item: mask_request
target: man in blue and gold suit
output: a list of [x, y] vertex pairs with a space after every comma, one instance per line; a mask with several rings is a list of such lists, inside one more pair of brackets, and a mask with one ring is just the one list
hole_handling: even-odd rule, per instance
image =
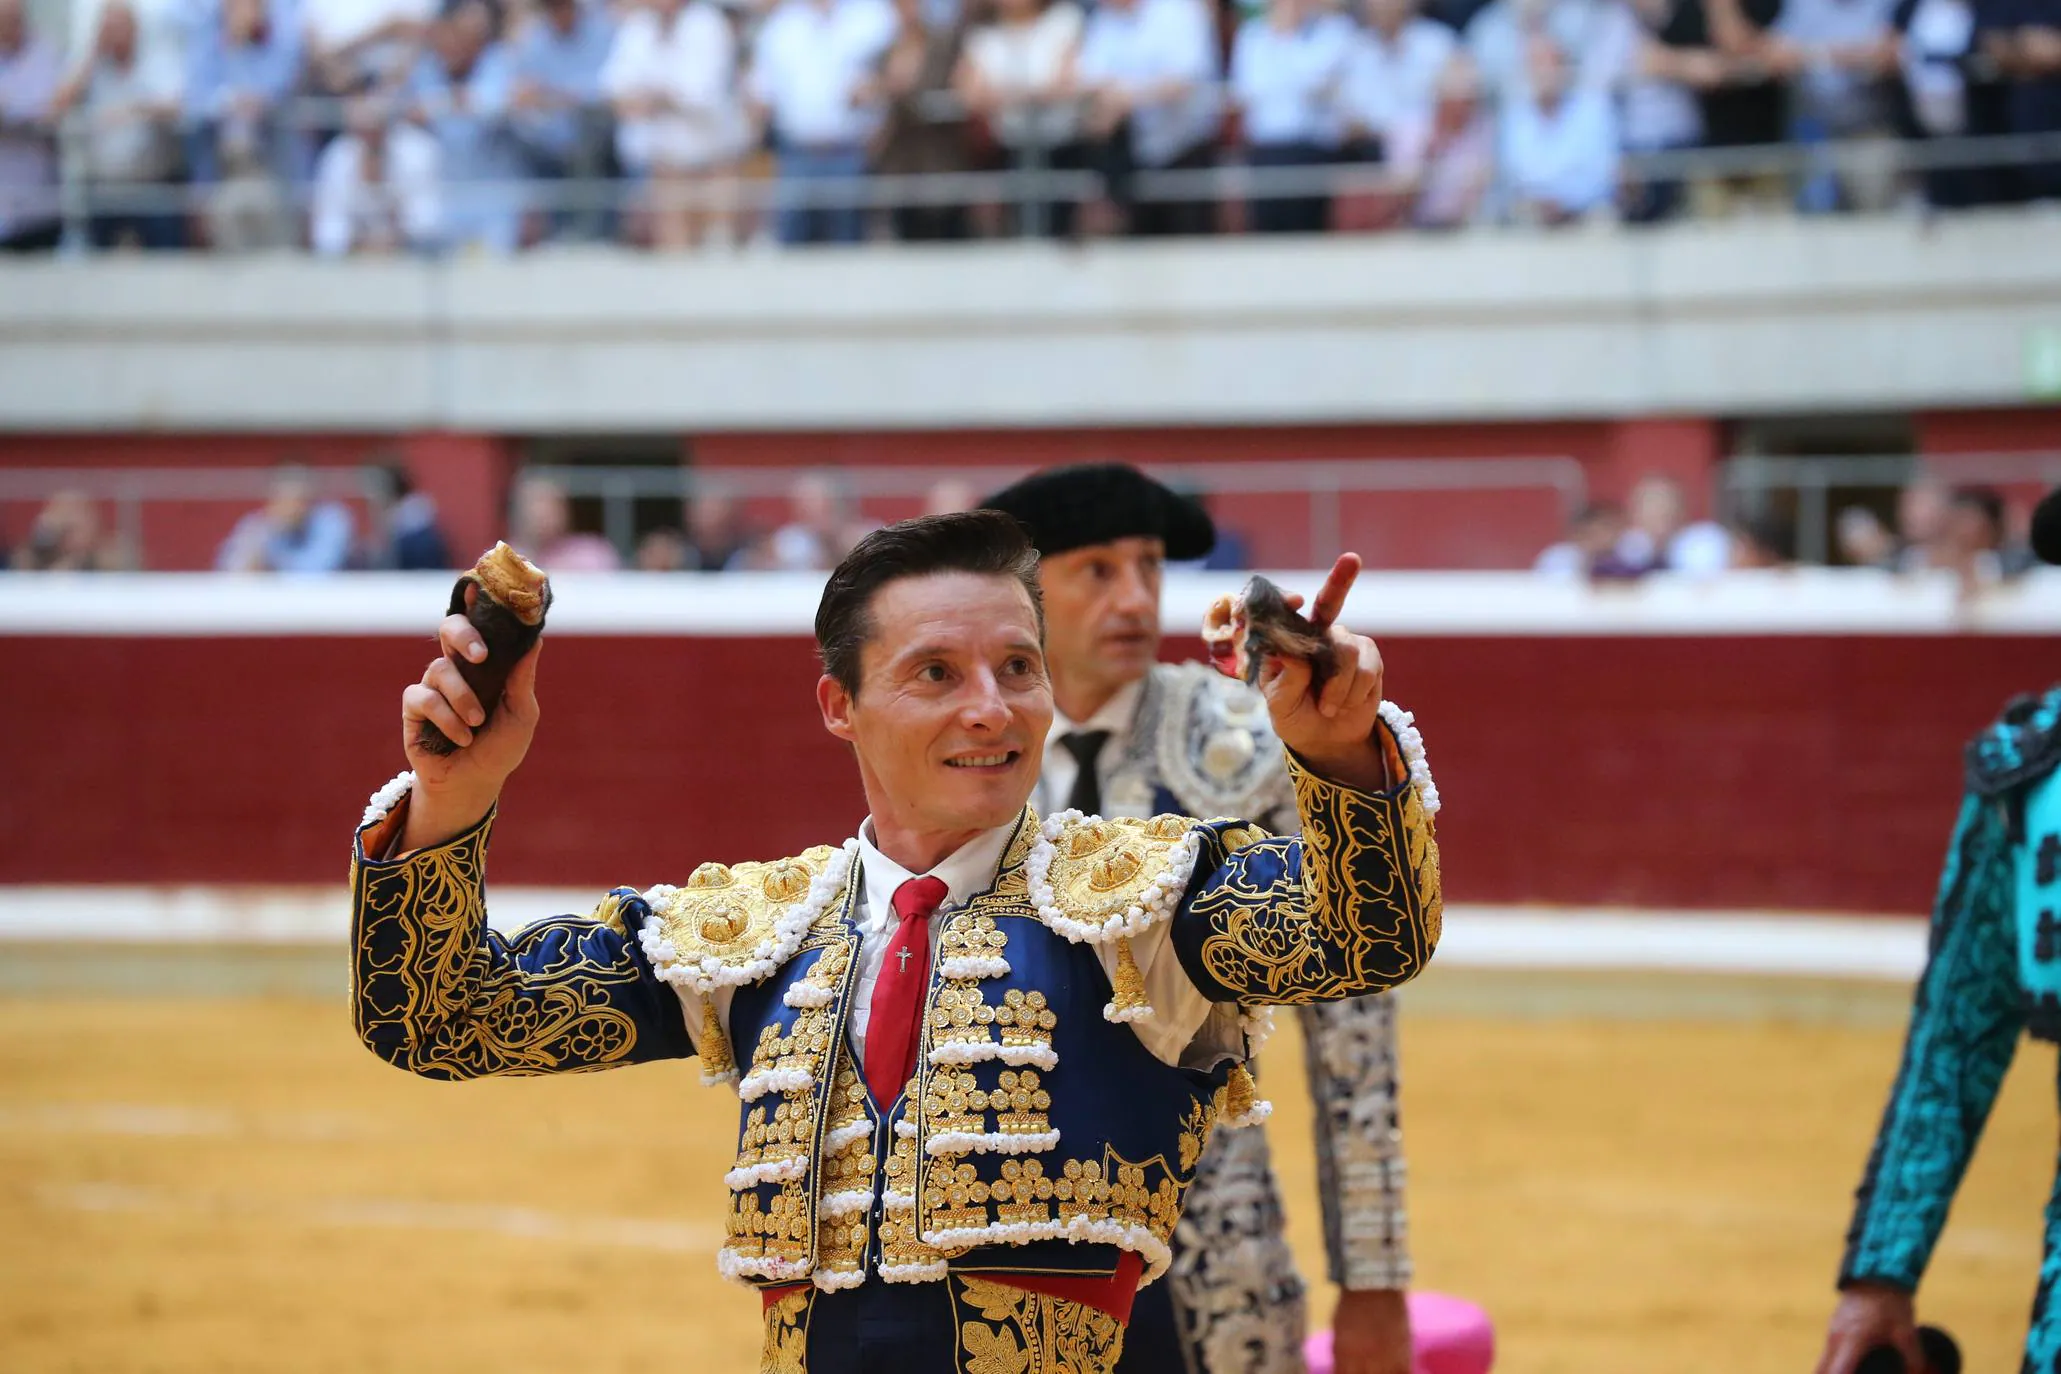
[[[1819, 1374], [1852, 1374], [1871, 1348], [1894, 1346], [1914, 1374], [1928, 1370], [1917, 1338], [1914, 1295], [2022, 1034], [2061, 1042], [2061, 686], [2039, 695], [2020, 698], [1969, 744], [1965, 756], [1963, 797], [1936, 896], [1928, 961], [1918, 983], [1902, 1063], [1863, 1175], [1839, 1276], [1841, 1292], [1818, 1367]], [[2061, 1178], [2046, 1211], [2044, 1252], [2023, 1363], [2023, 1374], [2061, 1373]], [[2048, 496], [2034, 518], [2034, 549], [2048, 562], [2061, 562], [2061, 490]]]
[[[1216, 545], [1216, 527], [1203, 506], [1126, 464], [1087, 464], [1041, 471], [988, 497], [984, 505], [1016, 516], [1037, 545], [1048, 626], [1047, 662], [1057, 708], [1035, 802], [1048, 813], [1065, 806], [1104, 816], [1241, 816], [1285, 834], [1297, 826], [1294, 789], [1259, 694], [1204, 662], [1159, 663], [1161, 584], [1166, 562], [1202, 559]], [[1332, 1325], [1335, 1374], [1408, 1374], [1414, 1362], [1405, 1296], [1411, 1275], [1399, 1114], [1394, 1000], [1377, 994], [1300, 1008], [1330, 1275], [1341, 1289]], [[1120, 1374], [1167, 1369], [1194, 1374], [1302, 1374], [1306, 1295], [1285, 1236], [1285, 1217], [1265, 1130], [1221, 1132], [1205, 1153], [1186, 1195], [1167, 1281], [1141, 1292]], [[1141, 1339], [1146, 1331], [1164, 1332], [1151, 1346], [1178, 1346], [1182, 1359], [1166, 1362]]]
[[[610, 893], [591, 918], [553, 918], [505, 940], [484, 924], [483, 864], [499, 795], [538, 726], [536, 650], [517, 663], [491, 724], [454, 662], [486, 653], [464, 616], [442, 622], [440, 656], [402, 697], [409, 772], [376, 794], [354, 850], [355, 1011], [361, 1039], [388, 1061], [432, 1078], [576, 1071], [693, 1055], [741, 1100], [720, 1270], [762, 1292], [765, 1370], [834, 1374], [1109, 1374], [1121, 1352], [1134, 1294], [1166, 1272], [1184, 1195], [1214, 1128], [1253, 1116], [1249, 1033], [1265, 1007], [1363, 995], [1411, 978], [1432, 955], [1441, 922], [1437, 853], [1417, 781], [1381, 713], [1383, 664], [1373, 643], [1333, 625], [1358, 566], [1347, 556], [1311, 603], [1330, 672], [1293, 658], [1268, 659], [1260, 684], [1295, 787], [1300, 838], [1274, 839], [1244, 822], [1039, 816], [1029, 805], [1053, 711], [1034, 551], [1012, 518], [979, 511], [910, 521], [868, 535], [829, 577], [815, 622], [825, 670], [815, 692], [826, 730], [851, 745], [871, 812], [852, 838], [771, 862], [701, 865], [679, 886]], [[429, 724], [459, 747], [441, 756], [419, 742]]]

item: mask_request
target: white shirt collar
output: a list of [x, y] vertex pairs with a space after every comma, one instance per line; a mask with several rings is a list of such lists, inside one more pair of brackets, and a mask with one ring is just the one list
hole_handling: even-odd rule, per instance
[[1114, 738], [1127, 735], [1134, 720], [1146, 680], [1142, 676], [1120, 689], [1086, 721], [1075, 723], [1056, 709], [1048, 736], [1048, 745], [1071, 733], [1088, 730], [1108, 730]]
[[[990, 889], [994, 884], [1001, 859], [1019, 823], [1015, 818], [966, 842], [931, 869], [928, 875], [944, 881], [949, 891], [941, 907], [959, 907]], [[873, 843], [871, 817], [859, 829], [858, 838], [866, 904], [864, 927], [870, 933], [890, 928], [894, 918], [892, 903], [893, 894], [905, 882], [917, 876], [883, 854]]]

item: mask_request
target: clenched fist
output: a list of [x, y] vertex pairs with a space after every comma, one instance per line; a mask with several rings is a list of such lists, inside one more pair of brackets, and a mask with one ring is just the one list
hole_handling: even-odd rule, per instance
[[[463, 614], [451, 614], [439, 624], [440, 656], [430, 663], [421, 680], [402, 693], [403, 746], [416, 778], [401, 848], [412, 850], [443, 842], [474, 825], [494, 806], [506, 781], [527, 754], [540, 715], [536, 687], [541, 640], [513, 667], [492, 723], [487, 725], [481, 704], [454, 661], [483, 662], [489, 649], [479, 632]], [[435, 754], [421, 744], [422, 724], [432, 723], [458, 748], [449, 754]]]

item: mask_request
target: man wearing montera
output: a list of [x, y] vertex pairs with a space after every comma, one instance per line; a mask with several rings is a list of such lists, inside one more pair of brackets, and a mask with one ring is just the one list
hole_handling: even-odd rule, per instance
[[[1047, 665], [1057, 707], [1035, 802], [1048, 814], [1063, 806], [1105, 816], [1242, 816], [1283, 834], [1297, 825], [1294, 786], [1260, 694], [1204, 663], [1159, 663], [1161, 581], [1165, 562], [1202, 559], [1217, 541], [1213, 522], [1201, 506], [1126, 465], [1064, 467], [1034, 475], [986, 499], [985, 505], [1015, 515], [1037, 545], [1048, 626]], [[1305, 1005], [1302, 1019], [1330, 1276], [1342, 1289], [1332, 1325], [1337, 1374], [1409, 1374], [1413, 1356], [1405, 1299], [1410, 1276], [1397, 1097], [1394, 1005], [1386, 996]], [[1123, 1371], [1151, 1369], [1146, 1330], [1170, 1332], [1152, 1346], [1179, 1345], [1190, 1374], [1292, 1374], [1303, 1369], [1304, 1289], [1286, 1241], [1281, 1196], [1262, 1128], [1221, 1133], [1204, 1156], [1186, 1197], [1168, 1280], [1140, 1294]]]
[[[1334, 626], [1358, 563], [1346, 557], [1310, 603], [1328, 671], [1316, 691], [1309, 659], [1268, 657], [1260, 686], [1296, 791], [1300, 838], [1269, 838], [1245, 822], [1040, 816], [1028, 806], [1053, 713], [1034, 551], [1012, 518], [976, 511], [910, 521], [867, 535], [830, 576], [815, 621], [825, 669], [814, 690], [826, 730], [851, 746], [870, 813], [851, 838], [770, 862], [700, 865], [677, 887], [613, 891], [589, 918], [555, 917], [506, 940], [484, 924], [483, 866], [498, 797], [538, 727], [538, 651], [520, 659], [490, 720], [454, 662], [486, 651], [464, 616], [442, 622], [440, 656], [402, 698], [408, 773], [376, 794], [353, 853], [355, 1016], [362, 1041], [392, 1063], [433, 1078], [586, 1070], [691, 1055], [741, 1099], [737, 1159], [718, 1186], [728, 1197], [719, 1269], [760, 1291], [766, 1324], [761, 1369], [812, 1374], [1110, 1373], [1121, 1353], [1134, 1293], [1165, 1274], [1183, 1197], [1214, 1128], [1255, 1114], [1247, 1061], [1264, 1006], [1360, 996], [1413, 977], [1433, 953], [1443, 909], [1419, 748], [1384, 725], [1381, 658], [1372, 642]], [[431, 724], [458, 747], [441, 755], [421, 743]]]

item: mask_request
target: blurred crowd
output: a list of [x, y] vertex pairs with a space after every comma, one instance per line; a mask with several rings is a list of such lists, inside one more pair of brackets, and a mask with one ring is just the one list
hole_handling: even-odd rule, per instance
[[[60, 155], [71, 170], [94, 244], [251, 250], [306, 245], [322, 253], [521, 248], [549, 241], [623, 240], [669, 249], [716, 242], [958, 238], [1035, 230], [1059, 235], [1448, 227], [1486, 220], [1650, 219], [1740, 206], [1879, 209], [1915, 197], [1941, 207], [2061, 196], [2061, 159], [1909, 173], [1899, 149], [1930, 138], [2061, 131], [2061, 0], [72, 0], [68, 33], [36, 31], [23, 0], [0, 0], [0, 248], [47, 249], [61, 240]], [[946, 192], [870, 212], [823, 194], [829, 179], [1007, 168], [1089, 172], [1098, 195], [1018, 208]], [[1625, 154], [1780, 144], [1823, 149], [1834, 139], [1848, 154], [1786, 174], [1625, 177]], [[1206, 170], [1231, 162], [1263, 169], [1381, 168], [1340, 195], [1320, 170], [1249, 204], [1197, 187], [1174, 198], [1141, 193], [1141, 172]], [[770, 178], [771, 203], [740, 196], [742, 178]]]
[[[1687, 519], [1685, 493], [1672, 478], [1651, 474], [1636, 483], [1626, 504], [1593, 503], [1573, 517], [1566, 538], [1541, 552], [1533, 567], [1542, 575], [1603, 581], [1624, 580], [1664, 571], [1705, 578], [1733, 569], [1783, 567], [1794, 563], [1797, 540], [1793, 522], [1769, 515], [1726, 522]], [[2028, 543], [2030, 505], [2012, 507], [1997, 490], [1982, 486], [1951, 486], [1929, 477], [1912, 482], [1897, 492], [1892, 523], [1865, 505], [1849, 505], [1838, 512], [1833, 533], [1835, 565], [1900, 572], [1945, 571], [1955, 574], [1965, 592], [1975, 592], [2023, 573], [2036, 564]]]

